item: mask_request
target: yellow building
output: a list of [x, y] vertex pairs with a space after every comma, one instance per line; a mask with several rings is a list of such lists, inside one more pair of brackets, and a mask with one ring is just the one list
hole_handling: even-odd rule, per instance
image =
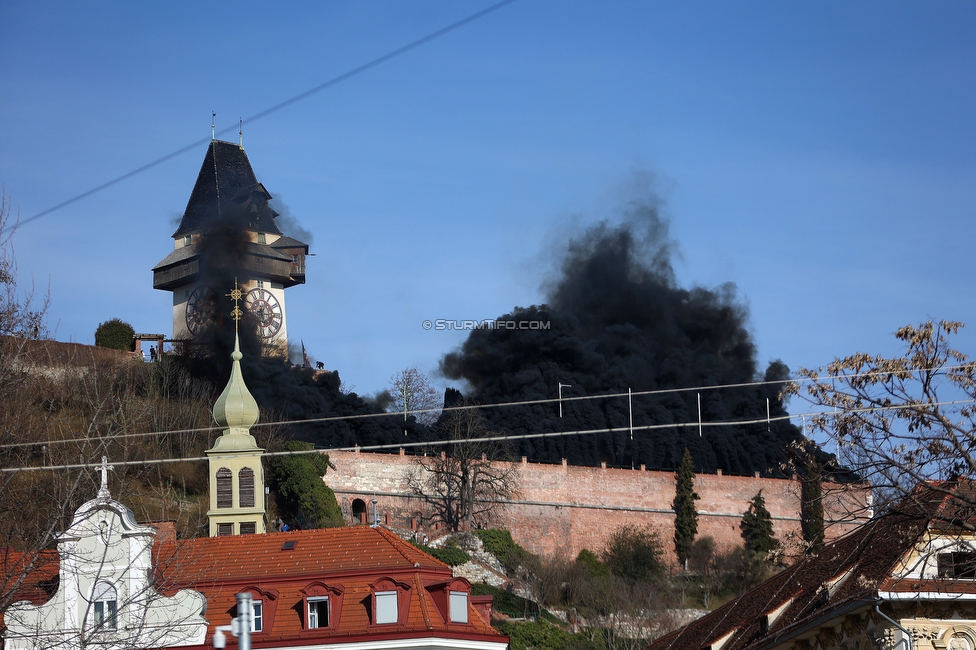
[[259, 420], [259, 409], [254, 397], [250, 394], [243, 380], [240, 365], [241, 354], [237, 337], [235, 337], [235, 348], [232, 354], [232, 368], [228, 383], [214, 405], [213, 417], [223, 431], [212, 448], [206, 451], [209, 461], [210, 505], [208, 512], [210, 536], [266, 533], [264, 476], [261, 455], [264, 450], [258, 447], [249, 429]]

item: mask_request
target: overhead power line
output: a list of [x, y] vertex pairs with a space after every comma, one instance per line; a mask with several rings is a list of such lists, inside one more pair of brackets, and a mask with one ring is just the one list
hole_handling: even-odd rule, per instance
[[[360, 446], [360, 445], [297, 451], [267, 452], [262, 456], [282, 456], [312, 454], [325, 454], [337, 451], [380, 451], [424, 447], [426, 448], [473, 443], [495, 442], [602, 434], [625, 433], [631, 431], [650, 431], [666, 429], [713, 428], [761, 424], [784, 421], [800, 418], [835, 414], [822, 412], [733, 420], [657, 424], [522, 434], [505, 434], [472, 438], [410, 442]], [[13, 468], [0, 468], [0, 473], [13, 473], [25, 471], [96, 468], [100, 466], [96, 462], [65, 465], [28, 466]], [[113, 462], [112, 465], [146, 465], [204, 461], [208, 456], [179, 458], [138, 460]], [[845, 409], [836, 414], [854, 414], [880, 411], [907, 410], [916, 406], [911, 404], [872, 406], [854, 409]], [[974, 405], [976, 400], [971, 399], [929, 403], [925, 406]], [[81, 440], [96, 442], [110, 440], [113, 438], [89, 438]], [[402, 413], [390, 413], [385, 416], [398, 416]], [[43, 443], [32, 443], [37, 446]]]
[[[693, 387], [621, 392], [592, 395], [549, 398], [489, 404], [475, 404], [441, 408], [419, 409], [404, 411], [376, 413], [274, 421], [256, 423], [251, 428], [322, 423], [417, 415], [444, 411], [448, 412], [495, 408], [552, 404], [556, 403], [657, 395], [771, 385], [810, 383], [815, 380], [805, 378], [761, 381]], [[117, 434], [107, 436], [58, 439], [42, 441], [0, 444], [0, 448], [35, 447], [54, 444], [63, 444], [154, 436], [162, 436], [195, 433], [208, 433], [221, 430], [221, 427], [212, 426], [200, 428]], [[818, 377], [817, 382], [840, 378], [857, 378], [895, 374], [891, 372], [870, 371], [862, 373]], [[810, 417], [821, 415], [823, 411], [775, 417], [768, 421]], [[975, 365], [970, 363], [941, 367], [938, 374], [965, 369]], [[971, 401], [965, 401], [933, 403], [932, 406], [975, 403]], [[893, 406], [888, 409], [904, 408]]]
[[[297, 95], [283, 101], [242, 120], [241, 125], [250, 124], [370, 70], [480, 19], [518, 0], [503, 0], [484, 9], [374, 59]], [[23, 220], [0, 231], [2, 235], [15, 227], [25, 225], [144, 172], [209, 142], [211, 138], [203, 138], [87, 191]], [[232, 126], [217, 131], [215, 135], [223, 135], [234, 131]]]

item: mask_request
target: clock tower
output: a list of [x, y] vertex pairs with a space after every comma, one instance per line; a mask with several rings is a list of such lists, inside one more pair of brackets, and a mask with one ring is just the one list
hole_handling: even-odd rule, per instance
[[308, 251], [308, 244], [283, 235], [275, 221], [278, 214], [268, 203], [272, 196], [256, 178], [243, 147], [237, 144], [213, 140], [209, 146], [180, 224], [173, 236], [174, 250], [153, 268], [153, 287], [173, 292], [173, 339], [193, 339], [215, 325], [219, 286], [236, 279], [244, 293], [244, 305], [261, 340], [264, 354], [287, 356], [288, 344], [284, 289], [305, 282], [305, 261]]

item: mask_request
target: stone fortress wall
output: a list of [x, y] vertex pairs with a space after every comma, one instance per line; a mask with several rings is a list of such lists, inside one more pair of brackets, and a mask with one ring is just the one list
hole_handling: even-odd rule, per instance
[[[649, 525], [658, 531], [667, 548], [672, 548], [674, 513], [671, 506], [675, 493], [676, 477], [675, 472], [605, 468], [529, 463], [524, 460], [519, 464], [519, 495], [502, 506], [491, 526], [509, 529], [516, 542], [535, 554], [574, 557], [583, 548], [599, 553], [614, 530], [626, 524]], [[440, 532], [429, 521], [423, 502], [413, 495], [408, 485], [408, 477], [419, 469], [414, 458], [401, 451], [400, 455], [358, 452], [330, 452], [330, 459], [336, 468], [327, 474], [324, 481], [333, 489], [348, 523], [372, 523], [372, 501], [375, 497], [379, 522], [388, 527], [419, 530], [434, 538]], [[800, 524], [800, 484], [797, 480], [731, 475], [718, 474], [697, 474], [694, 488], [701, 498], [698, 502], [698, 537], [712, 536], [721, 551], [742, 544], [739, 523], [751, 500], [761, 489], [778, 540], [795, 545], [802, 539]], [[851, 530], [871, 516], [871, 493], [869, 485], [823, 484], [826, 536], [829, 541]]]

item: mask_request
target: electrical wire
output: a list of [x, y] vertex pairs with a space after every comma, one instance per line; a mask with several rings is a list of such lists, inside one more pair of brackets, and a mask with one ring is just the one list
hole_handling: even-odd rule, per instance
[[[278, 456], [297, 455], [338, 451], [374, 451], [467, 444], [477, 442], [495, 442], [601, 434], [625, 433], [632, 431], [651, 431], [664, 429], [713, 428], [759, 424], [786, 421], [802, 417], [824, 415], [823, 411], [812, 413], [724, 421], [675, 423], [644, 425], [522, 434], [506, 434], [463, 439], [408, 442], [363, 446], [359, 445], [298, 451], [268, 452], [262, 456]], [[14, 473], [22, 471], [97, 468], [98, 464], [82, 464], [60, 465], [28, 466], [16, 468], [0, 468], [0, 473]], [[209, 460], [207, 456], [170, 459], [151, 459], [113, 463], [120, 465], [148, 465]], [[866, 407], [846, 410], [838, 412], [844, 414], [911, 409], [916, 405], [907, 404], [879, 407]], [[924, 404], [928, 406], [976, 405], [976, 398]], [[113, 438], [81, 438], [85, 441], [105, 441]], [[389, 413], [385, 416], [396, 416], [400, 413]], [[33, 443], [33, 447], [44, 443]]]
[[[691, 392], [795, 383], [800, 384], [816, 381], [809, 378], [760, 381], [684, 388], [661, 389], [558, 398], [549, 398], [489, 404], [480, 404], [391, 412], [310, 418], [295, 420], [281, 420], [257, 423], [251, 428], [278, 426], [284, 426], [382, 418], [433, 413], [533, 405], [542, 405], [563, 402], [569, 402]], [[212, 426], [200, 428], [117, 434], [95, 438], [91, 437], [47, 440], [43, 441], [0, 444], [0, 448], [34, 447], [52, 444], [63, 444], [84, 442], [94, 440], [108, 440], [193, 433], [208, 433], [221, 430], [221, 427]], [[873, 371], [846, 375], [829, 375], [815, 379], [819, 381], [842, 378], [846, 379], [895, 374], [891, 372]], [[938, 373], [969, 368], [975, 364], [961, 364], [941, 367]], [[824, 412], [813, 412], [789, 415], [785, 419], [813, 417]], [[929, 405], [972, 403], [973, 402], [947, 402]]]
[[[247, 118], [242, 120], [241, 125], [253, 123], [296, 103], [359, 75], [480, 19], [518, 0], [503, 0], [501, 1], [372, 60]], [[0, 231], [0, 236], [13, 229], [27, 224], [166, 162], [211, 141], [211, 138], [203, 138], [153, 161], [23, 220], [19, 220], [14, 224]], [[215, 132], [218, 136], [234, 131], [232, 126]]]

